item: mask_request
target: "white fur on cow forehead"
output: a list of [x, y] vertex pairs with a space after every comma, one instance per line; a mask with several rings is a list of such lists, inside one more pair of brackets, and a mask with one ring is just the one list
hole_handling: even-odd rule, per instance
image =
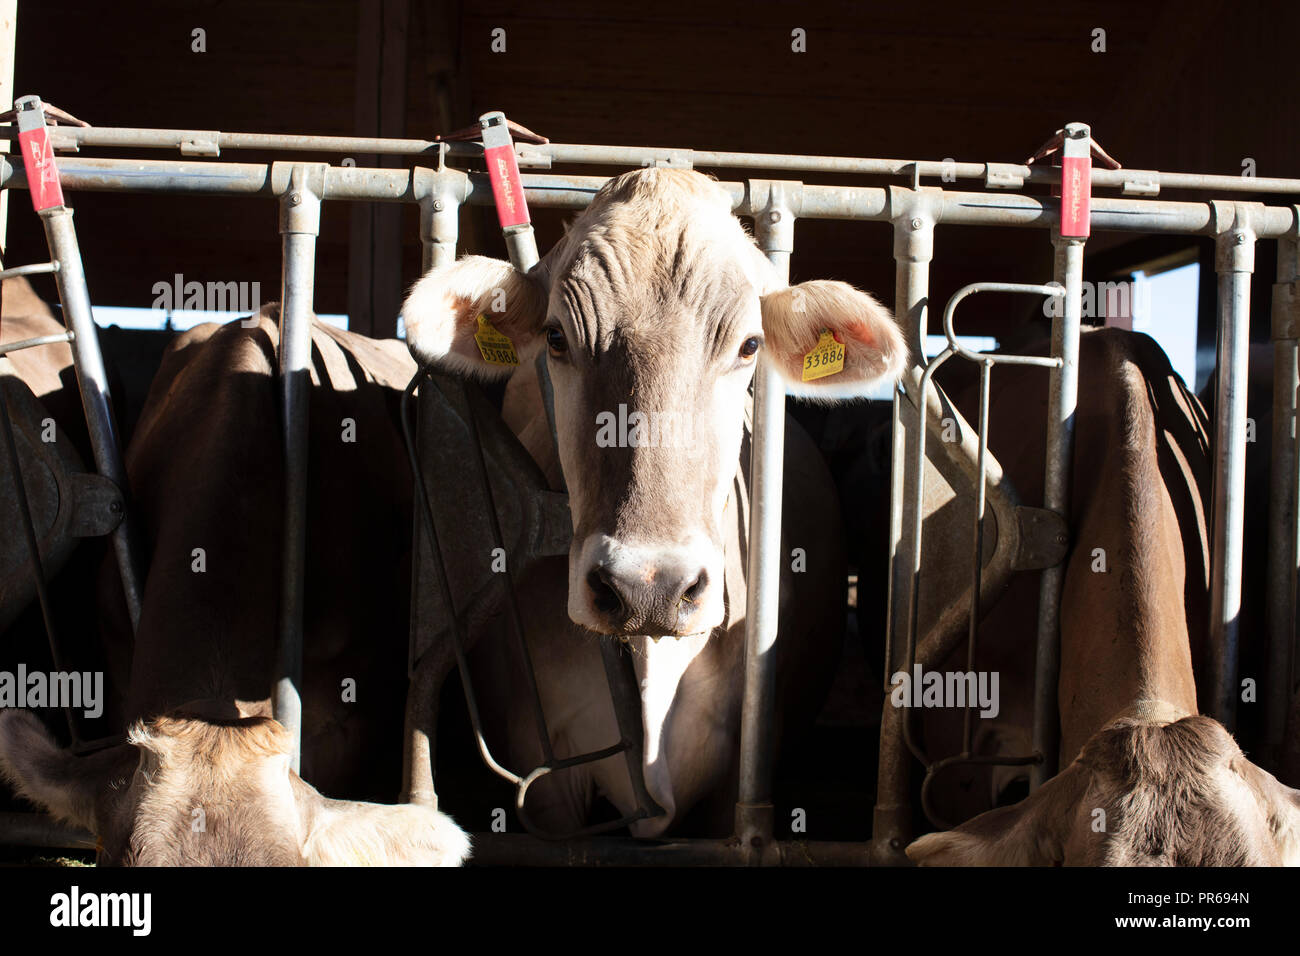
[[695, 171], [651, 168], [627, 173], [608, 181], [540, 266], [539, 276], [551, 282], [573, 277], [589, 283], [601, 282], [614, 288], [653, 288], [661, 292], [670, 284], [689, 294], [698, 281], [714, 282], [727, 273], [745, 280], [760, 295], [772, 288], [770, 269], [741, 222], [732, 214], [730, 196], [711, 179]]

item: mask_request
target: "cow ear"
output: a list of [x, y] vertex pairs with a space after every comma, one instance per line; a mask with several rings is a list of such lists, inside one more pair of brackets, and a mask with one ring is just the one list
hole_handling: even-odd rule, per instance
[[1232, 760], [1231, 769], [1238, 774], [1255, 794], [1266, 821], [1267, 826], [1278, 850], [1281, 865], [1290, 866], [1300, 865], [1300, 791], [1285, 785], [1271, 774], [1242, 756]]
[[[786, 382], [789, 393], [809, 398], [828, 400], [861, 397], [878, 381], [896, 381], [906, 366], [908, 352], [904, 338], [890, 311], [868, 294], [841, 281], [813, 280], [768, 293], [762, 297], [762, 316], [767, 353]], [[820, 377], [804, 376], [826, 366], [808, 358], [822, 339], [823, 333], [829, 333], [835, 342], [844, 346], [843, 369]]]
[[120, 745], [82, 758], [60, 747], [35, 715], [25, 710], [0, 710], [0, 777], [13, 785], [17, 793], [59, 819], [92, 831], [96, 829], [95, 813], [97, 801], [109, 791], [110, 785], [127, 775], [139, 757], [130, 745]]
[[[519, 273], [510, 263], [488, 257], [466, 256], [454, 263], [429, 272], [412, 287], [401, 310], [408, 346], [421, 365], [432, 363], [448, 372], [488, 379], [507, 378], [521, 360], [521, 354], [537, 340], [545, 315], [548, 297], [542, 282]], [[480, 324], [480, 316], [491, 329]]]
[[413, 804], [388, 805], [328, 799], [295, 777], [295, 791], [303, 817], [305, 837], [301, 853], [309, 866], [459, 866], [470, 855], [470, 840], [451, 818], [433, 809]]
[[920, 866], [1054, 866], [1063, 864], [1065, 842], [1091, 778], [1091, 771], [1076, 761], [1064, 772], [1046, 783], [1029, 797], [1012, 806], [988, 811], [952, 830], [924, 835], [906, 848], [907, 856]]

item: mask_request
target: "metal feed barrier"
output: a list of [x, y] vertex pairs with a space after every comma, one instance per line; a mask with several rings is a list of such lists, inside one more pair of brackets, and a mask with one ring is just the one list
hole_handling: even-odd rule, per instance
[[[907, 185], [825, 186], [775, 178], [722, 183], [737, 215], [753, 218], [758, 243], [781, 276], [787, 276], [797, 218], [888, 222], [893, 230], [897, 275], [895, 307], [913, 355], [920, 358], [927, 325], [929, 269], [937, 224], [1035, 227], [1050, 230], [1056, 250], [1055, 286], [1013, 287], [984, 284], [962, 290], [945, 311], [949, 347], [925, 367], [912, 367], [895, 393], [886, 675], [904, 661], [931, 667], [973, 632], [981, 609], [1015, 570], [1042, 568], [1032, 753], [1003, 761], [1033, 765], [1037, 784], [1056, 771], [1056, 702], [1061, 574], [1076, 392], [1083, 247], [1090, 229], [1214, 236], [1219, 248], [1219, 371], [1214, 440], [1210, 630], [1216, 693], [1210, 713], [1233, 726], [1241, 581], [1249, 288], [1257, 240], [1279, 240], [1272, 328], [1276, 364], [1268, 592], [1270, 656], [1275, 674], [1289, 675], [1294, 652], [1298, 464], [1294, 434], [1300, 329], [1300, 207], [1249, 202], [1249, 193], [1300, 195], [1300, 181], [1091, 168], [1089, 129], [1076, 123], [1064, 131], [1062, 168], [996, 163], [953, 163], [557, 144], [515, 144], [512, 155], [523, 170], [549, 170], [554, 163], [632, 167], [648, 165], [906, 177]], [[280, 205], [283, 262], [280, 369], [285, 416], [286, 506], [284, 593], [275, 713], [297, 738], [300, 733], [307, 389], [315, 242], [325, 200], [417, 203], [425, 270], [454, 261], [461, 205], [493, 203], [490, 177], [448, 164], [482, 162], [483, 144], [141, 129], [50, 128], [50, 141], [57, 150], [96, 146], [177, 149], [185, 156], [218, 157], [221, 150], [245, 148], [409, 155], [434, 163], [409, 169], [373, 169], [298, 162], [147, 161], [60, 157], [59, 172], [67, 190], [274, 197]], [[764, 362], [756, 377], [745, 678], [737, 834], [727, 841], [682, 840], [645, 844], [609, 837], [554, 843], [519, 835], [482, 834], [476, 841], [477, 860], [523, 863], [899, 863], [911, 834], [909, 783], [913, 744], [905, 710], [884, 705], [873, 835], [871, 843], [775, 841], [772, 806], [773, 659], [778, 594], [784, 391]], [[992, 364], [1035, 363], [1048, 367], [1050, 396], [1043, 508], [1022, 506], [987, 445], [987, 395]], [[970, 588], [920, 626], [921, 509], [927, 460], [975, 501], [976, 543]], [[997, 288], [1062, 298], [1046, 360], [971, 353], [956, 344], [952, 313], [962, 295]], [[935, 368], [954, 354], [981, 365], [980, 427], [972, 429], [930, 382]], [[583, 208], [607, 178], [530, 172], [521, 177], [528, 204], [574, 210]], [[496, 427], [473, 413], [472, 394], [436, 389], [473, 432], [481, 468], [504, 447], [483, 430]], [[552, 506], [542, 501], [492, 540], [533, 534], [533, 554], [555, 548]], [[431, 768], [412, 767], [428, 750], [417, 719], [408, 720], [407, 781], [431, 780]], [[1211, 190], [1244, 198], [1189, 202], [1156, 200], [1162, 189]], [[1280, 741], [1287, 694], [1272, 693], [1268, 713], [1269, 741]], [[0, 188], [28, 187], [26, 173], [0, 158]], [[925, 444], [924, 432], [941, 429], [944, 417], [956, 421], [961, 440]], [[982, 179], [986, 191], [951, 190], [922, 184], [939, 176], [945, 181]], [[1015, 192], [1028, 183], [1063, 184], [1064, 200]], [[998, 528], [991, 556], [981, 561], [985, 509]], [[437, 542], [423, 495], [416, 494], [426, 542]], [[419, 700], [422, 675], [412, 646], [412, 700]], [[1120, 199], [1091, 196], [1094, 188], [1119, 188]], [[626, 738], [597, 757], [628, 750], [634, 743]], [[570, 764], [547, 751], [549, 771]], [[480, 474], [490, 502], [493, 476]], [[962, 760], [972, 760], [968, 732]], [[413, 789], [407, 799], [432, 801]]]

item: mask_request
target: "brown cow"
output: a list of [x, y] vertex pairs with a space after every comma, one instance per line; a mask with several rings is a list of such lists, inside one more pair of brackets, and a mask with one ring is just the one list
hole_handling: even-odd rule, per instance
[[[614, 635], [630, 643], [641, 689], [645, 747], [641, 758], [648, 790], [667, 814], [632, 825], [634, 835], [651, 837], [679, 826], [688, 811], [717, 797], [712, 832], [730, 825], [740, 725], [749, 499], [744, 445], [748, 388], [761, 353], [795, 393], [830, 400], [858, 395], [877, 380], [896, 378], [907, 352], [892, 316], [871, 297], [841, 282], [811, 281], [790, 287], [780, 280], [730, 210], [729, 196], [707, 177], [687, 170], [647, 169], [623, 174], [607, 183], [537, 267], [524, 276], [506, 262], [471, 256], [428, 274], [412, 291], [403, 310], [413, 353], [450, 371], [496, 379], [512, 375], [503, 414], [545, 472], [569, 491], [574, 533], [567, 569], [559, 560], [520, 584], [552, 740], [560, 756], [599, 749], [618, 739], [595, 635]], [[842, 640], [844, 575], [838, 506], [825, 468], [808, 438], [792, 426], [787, 449], [781, 631], [777, 645], [783, 718], [807, 709]], [[597, 793], [604, 795], [625, 815], [636, 809], [626, 769], [620, 756], [545, 777], [529, 795], [535, 819], [554, 830], [586, 823]], [[541, 761], [530, 716], [517, 702], [527, 685], [512, 671], [486, 709], [506, 724], [510, 754], [524, 772]], [[553, 388], [558, 449], [553, 447], [532, 358], [543, 348]], [[821, 378], [804, 376], [820, 341], [841, 346], [842, 367]], [[498, 343], [508, 338], [516, 364]]]
[[[60, 750], [32, 715], [19, 711], [0, 713], [0, 771], [35, 802], [100, 836], [104, 862], [130, 864], [461, 863], [469, 841], [448, 817], [430, 809], [326, 799], [290, 770], [284, 730], [269, 717], [279, 601], [283, 478], [276, 382], [276, 312], [269, 306], [254, 322], [199, 327], [177, 338], [154, 382], [126, 459], [151, 562], [131, 667], [128, 713], [135, 718], [125, 744], [85, 758]], [[317, 324], [313, 329], [308, 553], [303, 774], [330, 792], [369, 796], [397, 790], [406, 646], [407, 570], [401, 570], [410, 532], [410, 483], [394, 421], [395, 401], [414, 369], [401, 343], [379, 342]], [[118, 631], [125, 626], [118, 599]]]
[[[1222, 725], [1198, 714], [1196, 675], [1204, 650], [1208, 554], [1203, 501], [1207, 475], [1205, 416], [1154, 343], [1145, 336], [1105, 329], [1082, 336], [1071, 532], [1061, 618], [1060, 714], [1063, 772], [1019, 804], [986, 812], [951, 831], [923, 836], [906, 850], [912, 859], [927, 865], [1234, 865], [1296, 863], [1300, 795], [1248, 761]], [[1032, 594], [1032, 576], [1024, 575], [990, 613], [981, 632], [994, 647], [976, 667], [987, 667], [992, 657], [1012, 673], [1001, 681], [1012, 693], [1002, 706], [1004, 749], [1027, 752], [1033, 659]], [[1027, 396], [1046, 392], [1023, 373], [1001, 372], [990, 443], [1028, 501], [1041, 494], [1041, 443], [1028, 436], [1042, 433]]]

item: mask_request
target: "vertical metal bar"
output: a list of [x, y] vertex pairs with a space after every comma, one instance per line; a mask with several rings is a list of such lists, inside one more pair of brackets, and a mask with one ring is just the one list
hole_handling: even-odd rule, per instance
[[460, 170], [448, 169], [445, 165], [447, 143], [440, 143], [437, 170], [417, 168], [414, 173], [420, 210], [420, 234], [422, 246], [422, 275], [433, 269], [452, 264], [455, 260], [460, 228], [459, 216], [461, 206], [468, 188], [468, 176]]
[[1250, 282], [1254, 266], [1255, 236], [1244, 204], [1215, 204], [1233, 209], [1233, 225], [1219, 233], [1216, 252], [1216, 269], [1219, 281], [1219, 317], [1217, 355], [1217, 381], [1213, 448], [1214, 470], [1211, 522], [1210, 639], [1214, 695], [1211, 714], [1231, 732], [1235, 729], [1241, 595], [1241, 566], [1244, 518], [1247, 386], [1248, 382]]
[[[130, 501], [129, 484], [121, 455], [117, 428], [111, 404], [107, 375], [100, 348], [73, 223], [73, 211], [64, 205], [40, 211], [52, 259], [58, 260], [60, 268], [55, 274], [65, 325], [73, 334], [70, 344], [73, 354], [76, 375], [97, 470], [119, 487], [125, 501]], [[113, 533], [113, 545], [133, 630], [139, 626], [143, 578], [136, 557], [134, 525], [129, 506], [124, 519]]]
[[[775, 693], [775, 648], [779, 619], [785, 406], [785, 386], [767, 358], [761, 359], [755, 374], [751, 481], [752, 495], [748, 553], [744, 691], [742, 709], [739, 798], [735, 815], [736, 834], [744, 845], [759, 853], [771, 843], [774, 823], [771, 786]], [[757, 240], [782, 282], [788, 283], [790, 255], [793, 247], [794, 217], [781, 190], [773, 185], [767, 209], [754, 216]]]
[[[418, 509], [414, 521], [412, 556], [412, 625], [410, 659], [415, 668], [408, 685], [403, 751], [404, 755], [402, 799], [437, 809], [434, 754], [438, 702], [445, 677], [443, 656], [420, 647], [421, 637], [414, 629], [418, 624], [417, 610], [422, 579], [428, 571], [421, 568], [426, 538]], [[436, 189], [420, 199], [420, 235], [422, 247], [421, 275], [454, 262], [458, 237], [460, 203], [450, 196], [443, 195]], [[434, 562], [442, 560], [431, 540], [427, 546]], [[421, 499], [425, 492], [421, 486], [414, 491]]]
[[[984, 541], [984, 522], [987, 492], [988, 422], [992, 361], [985, 359], [980, 366], [980, 379], [976, 503], [972, 533], [972, 582], [966, 670], [973, 674], [979, 620]], [[964, 716], [962, 756], [970, 756], [973, 751], [973, 702], [968, 701]]]
[[282, 236], [282, 279], [278, 361], [282, 414], [285, 479], [285, 505], [280, 633], [273, 710], [276, 719], [288, 729], [293, 739], [291, 762], [294, 771], [300, 770], [301, 744], [303, 625], [305, 585], [308, 440], [311, 342], [316, 237], [319, 233], [321, 205], [319, 183], [312, 183], [309, 167], [297, 165], [292, 168], [289, 187], [280, 200], [280, 229]]
[[[906, 464], [924, 426], [923, 415], [902, 390], [896, 390], [893, 399], [889, 565], [884, 672], [886, 683], [899, 666], [899, 651], [907, 634], [907, 618], [912, 600], [914, 556], [903, 534], [905, 503], [922, 476], [911, 474]], [[893, 221], [896, 268], [895, 313], [902, 328], [914, 363], [925, 364], [923, 344], [927, 327], [929, 279], [929, 266], [933, 256], [934, 220], [914, 193], [907, 194], [911, 201]], [[906, 863], [903, 850], [911, 835], [910, 764], [900, 722], [908, 716], [889, 706], [887, 697], [879, 747], [877, 797], [873, 810], [872, 855], [875, 863]]]
[[[891, 463], [890, 540], [890, 576], [888, 584], [886, 628], [886, 673], [893, 673], [898, 644], [897, 637], [902, 634], [910, 599], [908, 591], [912, 565], [911, 556], [900, 552], [903, 542], [904, 503], [906, 496], [905, 483], [910, 480], [906, 467], [907, 446], [923, 418], [901, 389], [895, 391], [893, 403], [893, 455]], [[929, 265], [933, 255], [934, 223], [930, 217], [906, 215], [894, 221], [894, 256], [896, 260], [896, 313], [914, 362], [925, 365], [924, 346], [927, 324]]]
[[1298, 353], [1300, 326], [1300, 238], [1293, 236], [1278, 240], [1276, 283], [1273, 288], [1271, 323], [1273, 347], [1273, 392], [1267, 588], [1268, 685], [1264, 690], [1266, 717], [1264, 750], [1269, 759], [1276, 762], [1282, 744], [1293, 685], [1291, 679], [1294, 649], [1297, 602], [1297, 490], [1295, 478], [1297, 472], [1296, 421], [1300, 368]]
[[[1049, 372], [1049, 401], [1045, 448], [1044, 507], [1061, 515], [1068, 522], [1078, 383], [1078, 353], [1081, 322], [1082, 266], [1085, 239], [1053, 236], [1055, 251], [1055, 279], [1065, 290], [1059, 315], [1053, 318], [1052, 355], [1061, 359], [1062, 366]], [[1060, 658], [1060, 606], [1064, 577], [1064, 562], [1041, 572], [1037, 626], [1032, 747], [1044, 756], [1042, 762], [1031, 766], [1031, 789], [1035, 789], [1058, 772], [1059, 729], [1058, 690]]]

